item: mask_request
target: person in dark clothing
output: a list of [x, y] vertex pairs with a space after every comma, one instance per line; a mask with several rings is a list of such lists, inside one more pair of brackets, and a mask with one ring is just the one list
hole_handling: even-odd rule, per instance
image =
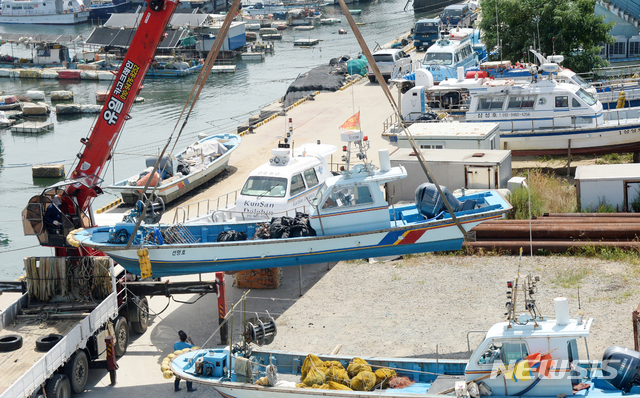
[[[181, 350], [187, 348], [193, 348], [194, 344], [191, 338], [187, 336], [187, 335], [184, 331], [180, 330], [178, 333], [180, 340], [174, 344], [174, 350]], [[174, 383], [174, 390], [177, 392], [181, 390], [179, 384], [181, 379], [176, 375]], [[192, 392], [197, 390], [197, 388], [193, 388], [191, 381], [186, 381], [187, 389], [188, 392]]]
[[61, 233], [62, 223], [62, 216], [60, 208], [61, 204], [61, 199], [59, 195], [55, 195], [52, 199], [52, 203], [48, 206], [44, 216], [45, 225], [49, 231], [56, 234]]

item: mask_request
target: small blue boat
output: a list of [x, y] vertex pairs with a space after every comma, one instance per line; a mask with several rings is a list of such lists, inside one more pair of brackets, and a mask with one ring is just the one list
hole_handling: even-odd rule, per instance
[[92, 3], [90, 8], [89, 19], [106, 20], [110, 18], [112, 14], [117, 13], [124, 13], [131, 12], [133, 9], [131, 0], [114, 0], [110, 1], [106, 1], [98, 3]]

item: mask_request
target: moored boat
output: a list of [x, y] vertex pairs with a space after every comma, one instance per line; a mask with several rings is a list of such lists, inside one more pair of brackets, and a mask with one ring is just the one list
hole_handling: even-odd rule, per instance
[[42, 2], [37, 0], [4, 0], [0, 3], [2, 7], [0, 14], [0, 23], [13, 24], [34, 24], [63, 25], [83, 23], [87, 21], [90, 13], [85, 7], [82, 0], [75, 0], [65, 1], [59, 0]]
[[[533, 81], [505, 79], [474, 78], [464, 79], [464, 72], [460, 68], [457, 79], [450, 79], [434, 86], [430, 71], [416, 70], [416, 86], [404, 93], [402, 112], [406, 120], [417, 122], [432, 108], [442, 108], [460, 116], [462, 121], [475, 123], [482, 122], [494, 122], [500, 125], [500, 149], [511, 149], [513, 156], [546, 155], [579, 154], [591, 154], [640, 151], [640, 107], [604, 110], [601, 102], [580, 86], [556, 81], [551, 73], [548, 78]], [[397, 142], [398, 130], [394, 127], [382, 134], [392, 142]], [[545, 64], [540, 68], [557, 72], [557, 64]], [[424, 101], [411, 100], [416, 97], [422, 97]]]
[[[234, 150], [239, 146], [241, 139], [238, 135], [225, 133], [212, 135], [198, 141], [175, 156], [166, 155], [161, 163], [158, 171], [152, 176], [150, 172], [157, 160], [157, 156], [146, 158], [147, 169], [141, 173], [108, 186], [110, 190], [120, 193], [125, 203], [133, 204], [137, 202], [141, 191], [147, 180], [151, 178], [157, 180], [155, 194], [167, 203], [194, 189], [213, 178], [225, 169]], [[153, 182], [148, 190], [155, 188]]]
[[[461, 249], [463, 240], [462, 230], [467, 231], [485, 220], [499, 218], [511, 209], [511, 205], [496, 191], [488, 191], [456, 198], [445, 190], [446, 198], [455, 214], [455, 219], [443, 209], [445, 199], [434, 193], [435, 186], [423, 187], [415, 204], [389, 206], [382, 189], [384, 183], [407, 177], [403, 166], [390, 167], [387, 149], [381, 151], [381, 166], [378, 170], [367, 158], [368, 140], [360, 130], [342, 133], [342, 138], [348, 141], [347, 166], [341, 175], [328, 178], [318, 191], [310, 206], [309, 215], [299, 214], [294, 220], [286, 218], [272, 219], [270, 225], [254, 221], [214, 222], [205, 224], [145, 225], [134, 232], [134, 223], [130, 222], [75, 231], [68, 236], [70, 244], [89, 247], [102, 251], [113, 258], [130, 272], [141, 273], [137, 248], [147, 248], [153, 277], [290, 266], [295, 265], [412, 253]], [[349, 162], [351, 150], [363, 163], [351, 167]], [[134, 234], [133, 246], [127, 249], [126, 242]]]

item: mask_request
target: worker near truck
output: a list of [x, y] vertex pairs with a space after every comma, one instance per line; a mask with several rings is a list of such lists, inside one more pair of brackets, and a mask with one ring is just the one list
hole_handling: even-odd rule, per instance
[[[182, 350], [186, 348], [193, 348], [194, 344], [191, 338], [187, 336], [187, 335], [184, 331], [180, 330], [178, 333], [180, 340], [174, 344], [174, 350]], [[174, 389], [176, 393], [181, 390], [179, 384], [181, 379], [176, 375], [174, 383]], [[191, 381], [186, 381], [187, 389], [188, 392], [192, 392], [197, 390], [197, 388], [193, 388]]]

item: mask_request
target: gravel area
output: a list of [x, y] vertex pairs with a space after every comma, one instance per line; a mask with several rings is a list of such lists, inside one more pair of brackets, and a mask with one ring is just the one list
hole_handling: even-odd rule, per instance
[[[278, 336], [268, 348], [305, 353], [309, 352], [330, 353], [337, 344], [343, 344], [340, 354], [349, 355], [397, 357], [401, 356], [435, 358], [437, 351], [440, 358], [468, 358], [467, 332], [471, 330], [483, 331], [504, 319], [506, 296], [506, 281], [515, 279], [519, 257], [503, 256], [453, 256], [428, 254], [394, 261], [372, 264], [361, 261], [340, 262], [316, 282], [308, 291], [277, 318]], [[599, 359], [606, 348], [614, 344], [633, 348], [632, 312], [640, 302], [640, 292], [637, 288], [639, 273], [630, 264], [583, 258], [553, 256], [533, 258], [533, 275], [542, 278], [538, 284], [537, 305], [543, 315], [554, 315], [553, 298], [562, 296], [568, 298], [570, 314], [575, 317], [578, 310], [578, 289], [584, 315], [595, 319], [588, 342], [591, 359]], [[523, 257], [519, 276], [523, 278], [532, 271], [531, 257]], [[475, 348], [483, 336], [481, 332], [471, 334], [471, 349]]]

